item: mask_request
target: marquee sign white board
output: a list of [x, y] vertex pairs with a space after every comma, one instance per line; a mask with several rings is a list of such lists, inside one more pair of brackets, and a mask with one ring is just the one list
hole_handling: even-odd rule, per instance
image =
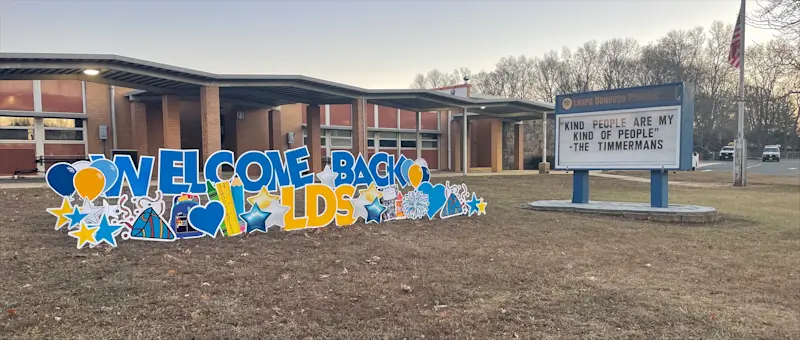
[[555, 168], [559, 169], [563, 168], [571, 170], [594, 169], [679, 169], [681, 154], [681, 105], [656, 107], [588, 112], [556, 115], [556, 146]]

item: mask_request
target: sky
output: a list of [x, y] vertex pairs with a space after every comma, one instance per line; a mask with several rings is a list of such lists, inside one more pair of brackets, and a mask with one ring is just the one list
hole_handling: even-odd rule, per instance
[[[604, 0], [432, 1], [413, 0], [397, 1], [372, 0], [356, 1], [210, 1], [195, 0], [173, 1], [145, 0], [136, 1], [0, 0], [0, 52], [79, 53], [114, 54], [214, 73], [255, 74], [298, 74], [366, 88], [407, 88], [416, 74], [434, 69], [445, 71], [466, 67], [475, 72], [492, 69], [502, 56], [537, 56], [566, 46], [573, 49], [589, 40], [603, 41], [615, 37], [632, 37], [643, 43], [654, 41], [674, 29], [707, 28], [716, 19], [733, 25], [738, 13], [740, 0]], [[746, 36], [748, 43], [770, 40], [771, 31], [748, 27]], [[756, 2], [748, 0], [748, 14], [758, 9]]]

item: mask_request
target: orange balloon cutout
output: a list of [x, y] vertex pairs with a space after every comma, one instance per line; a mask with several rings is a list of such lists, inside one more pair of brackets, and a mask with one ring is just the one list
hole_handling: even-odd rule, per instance
[[87, 198], [90, 200], [96, 199], [103, 191], [106, 179], [101, 171], [93, 167], [89, 167], [81, 170], [76, 173], [74, 179], [74, 185], [81, 198]]
[[415, 188], [416, 188], [420, 185], [422, 181], [423, 175], [422, 167], [421, 166], [417, 164], [413, 164], [409, 169], [408, 175], [409, 183]]

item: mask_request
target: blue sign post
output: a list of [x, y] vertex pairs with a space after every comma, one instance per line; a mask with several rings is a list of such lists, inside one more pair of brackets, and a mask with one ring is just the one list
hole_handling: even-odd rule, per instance
[[562, 95], [556, 97], [555, 169], [573, 171], [573, 188], [572, 203], [589, 203], [589, 170], [651, 170], [651, 207], [668, 208], [668, 173], [672, 170], [692, 170], [694, 104], [694, 87], [690, 84], [674, 83], [668, 84]]

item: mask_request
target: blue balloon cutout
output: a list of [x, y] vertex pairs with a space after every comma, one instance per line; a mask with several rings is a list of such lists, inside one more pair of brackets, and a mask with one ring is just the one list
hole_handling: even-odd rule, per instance
[[46, 181], [49, 187], [55, 192], [61, 196], [65, 197], [70, 196], [76, 191], [73, 183], [73, 179], [77, 171], [69, 163], [56, 163], [49, 168], [46, 173]]
[[91, 163], [91, 167], [98, 169], [102, 172], [105, 177], [105, 185], [103, 189], [103, 194], [114, 185], [119, 175], [119, 171], [115, 164], [111, 161], [107, 159], [99, 159]]
[[414, 163], [411, 159], [406, 159], [401, 166], [401, 174], [406, 181], [408, 181], [408, 173], [410, 168]]
[[426, 167], [422, 167], [423, 173], [422, 183], [423, 182], [429, 182], [430, 178], [430, 170]]

